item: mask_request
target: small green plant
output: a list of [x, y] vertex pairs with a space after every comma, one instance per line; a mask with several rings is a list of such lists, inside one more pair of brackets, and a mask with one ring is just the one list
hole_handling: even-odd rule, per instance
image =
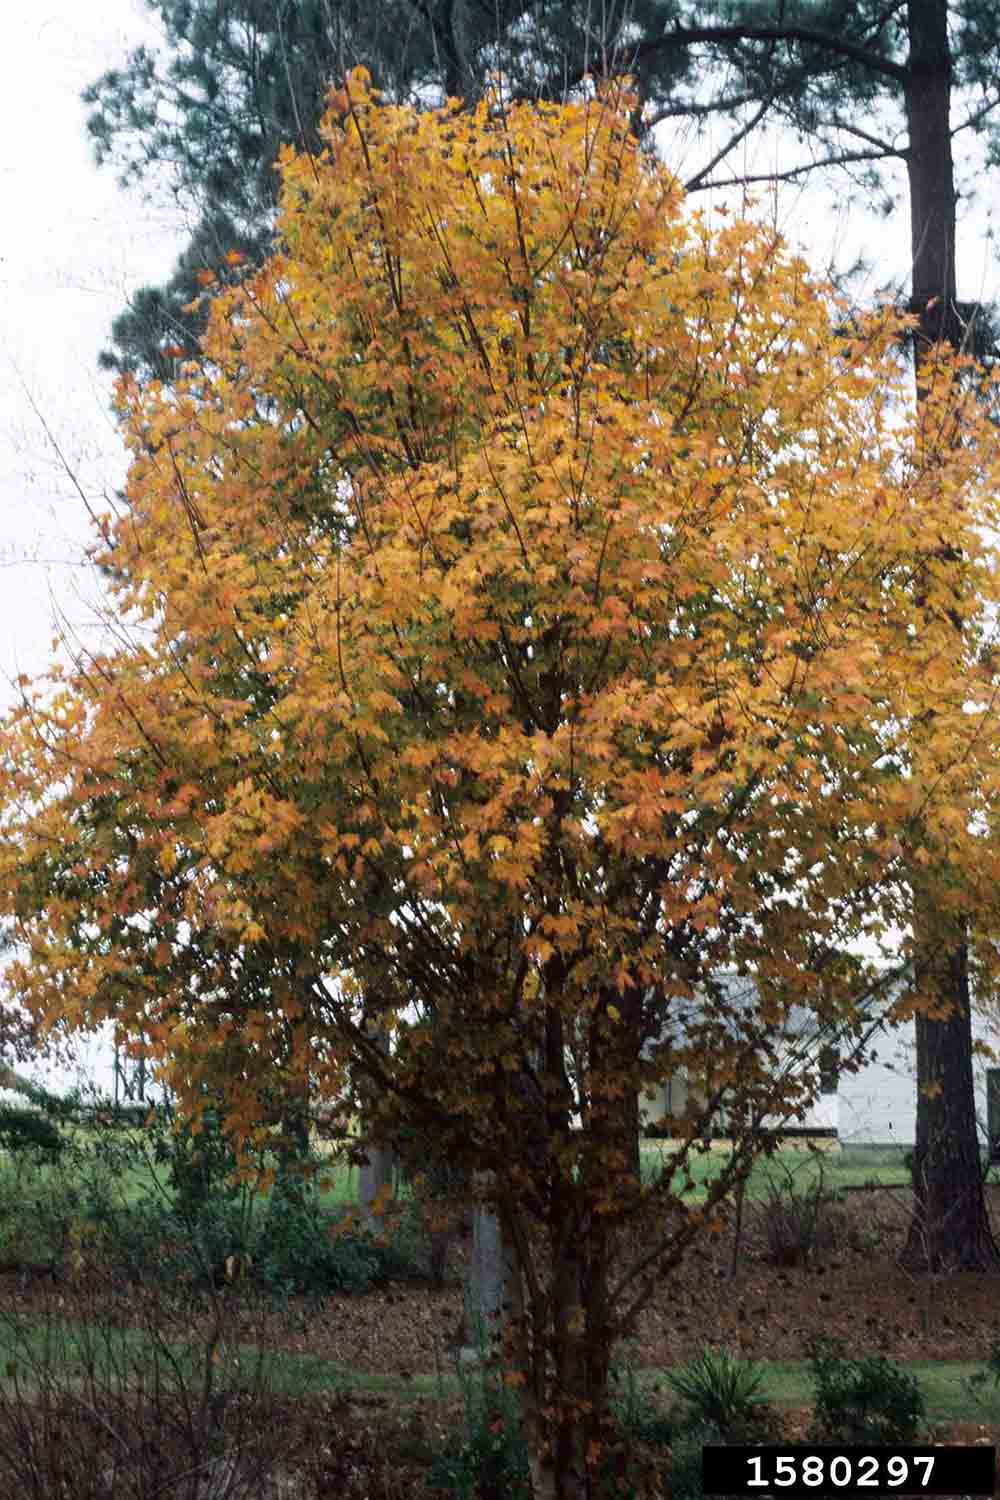
[[694, 1426], [678, 1433], [672, 1445], [669, 1493], [673, 1500], [702, 1500], [702, 1449], [705, 1444], [719, 1442], [719, 1433], [713, 1428]]
[[465, 1420], [465, 1437], [461, 1446], [438, 1456], [427, 1473], [430, 1488], [452, 1493], [459, 1500], [529, 1500], [532, 1493], [526, 1446], [522, 1432], [519, 1405], [516, 1395], [504, 1382], [502, 1368], [490, 1359], [485, 1334], [480, 1338], [477, 1359], [470, 1364], [459, 1364], [458, 1371], [462, 1391]]
[[809, 1348], [810, 1363], [815, 1386], [813, 1434], [817, 1441], [887, 1443], [912, 1441], [926, 1415], [923, 1394], [916, 1378], [883, 1356], [867, 1356], [856, 1359], [846, 1357], [838, 1340], [820, 1339]]
[[990, 1408], [995, 1408], [997, 1390], [1000, 1385], [1000, 1336], [995, 1332], [985, 1363], [985, 1368], [971, 1375], [966, 1382], [969, 1392], [975, 1402]]
[[675, 1422], [657, 1406], [648, 1387], [637, 1380], [634, 1366], [627, 1358], [619, 1357], [612, 1364], [611, 1376], [612, 1390], [611, 1409], [618, 1441], [628, 1444], [640, 1443], [648, 1445], [668, 1447], [672, 1440]]
[[666, 1376], [668, 1383], [687, 1405], [689, 1417], [686, 1426], [712, 1427], [721, 1437], [732, 1438], [759, 1432], [770, 1422], [771, 1408], [762, 1392], [763, 1372], [754, 1362], [741, 1360], [725, 1350], [715, 1352], [707, 1348], [681, 1369]]

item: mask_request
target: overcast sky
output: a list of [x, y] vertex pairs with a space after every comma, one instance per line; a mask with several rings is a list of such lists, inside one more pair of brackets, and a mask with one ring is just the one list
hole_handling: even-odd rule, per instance
[[[184, 226], [167, 192], [124, 195], [109, 168], [97, 171], [87, 139], [80, 91], [140, 42], [159, 40], [142, 0], [42, 0], [6, 8], [0, 60], [0, 200], [4, 210], [0, 240], [0, 710], [12, 699], [9, 680], [18, 672], [39, 673], [50, 659], [54, 622], [60, 613], [77, 633], [96, 631], [94, 584], [81, 560], [90, 535], [85, 507], [66, 466], [98, 512], [124, 475], [123, 451], [109, 415], [110, 384], [95, 364], [113, 317], [139, 285], [165, 279], [184, 240]], [[785, 193], [777, 207], [778, 219], [793, 238], [810, 240], [814, 260], [825, 265], [835, 247], [845, 256], [862, 244], [878, 262], [877, 282], [907, 283], [908, 233], [905, 218], [867, 218], [856, 208], [838, 219], [829, 186], [814, 193]], [[991, 204], [981, 200], [961, 236], [960, 296], [989, 299], [998, 292], [997, 262], [986, 236]], [[736, 167], [787, 165], [788, 143], [771, 141], [742, 156]], [[709, 135], [684, 145], [683, 175], [710, 156], [718, 143]], [[760, 190], [762, 211], [771, 205], [766, 191]]]
[[[164, 194], [162, 204], [118, 190], [113, 170], [97, 171], [86, 135], [81, 90], [140, 41], [155, 39], [146, 8], [137, 0], [45, 0], [5, 10], [0, 65], [0, 196], [3, 208], [0, 242], [0, 707], [12, 701], [9, 680], [17, 671], [40, 672], [49, 660], [54, 618], [61, 611], [77, 631], [94, 631], [94, 585], [80, 559], [90, 538], [86, 509], [46, 435], [45, 423], [95, 509], [106, 509], [102, 497], [124, 478], [123, 451], [109, 414], [110, 381], [97, 371], [96, 360], [113, 318], [136, 287], [167, 274], [183, 241], [183, 227]], [[110, 1053], [89, 1049], [94, 1066]]]
[[[166, 277], [183, 242], [183, 224], [168, 194], [123, 194], [111, 169], [96, 169], [87, 139], [80, 90], [141, 41], [156, 43], [159, 36], [143, 0], [42, 0], [39, 5], [10, 7], [0, 51], [0, 184], [4, 229], [0, 245], [0, 706], [10, 699], [9, 677], [17, 670], [38, 671], [48, 659], [54, 613], [62, 611], [76, 630], [93, 630], [93, 586], [79, 560], [89, 535], [86, 509], [43, 428], [47, 424], [66, 462], [96, 508], [123, 477], [122, 449], [108, 414], [110, 383], [97, 369], [96, 359], [114, 316], [138, 285]], [[908, 238], [905, 219], [866, 219], [857, 208], [838, 220], [829, 186], [814, 193], [784, 193], [778, 215], [794, 236], [810, 238], [813, 258], [823, 265], [835, 246], [841, 254], [860, 242], [875, 253], [880, 279], [907, 280]], [[986, 204], [979, 205], [976, 231], [962, 234], [961, 293], [972, 298], [996, 293], [996, 263], [981, 234]], [[766, 170], [770, 161], [787, 166], [788, 144], [770, 142], [733, 165]], [[683, 145], [682, 175], [711, 154], [718, 142], [709, 134]], [[761, 212], [771, 208], [766, 189], [759, 189]]]
[[79, 556], [89, 537], [86, 510], [45, 433], [43, 420], [96, 509], [106, 508], [100, 496], [123, 476], [122, 450], [108, 412], [110, 385], [95, 364], [113, 317], [136, 286], [167, 274], [180, 245], [182, 228], [166, 197], [159, 210], [138, 194], [126, 196], [117, 188], [113, 170], [97, 171], [86, 135], [81, 89], [139, 41], [156, 37], [141, 0], [43, 0], [38, 4], [8, 8], [0, 57], [0, 193], [4, 223], [0, 254], [0, 704], [9, 701], [8, 677], [16, 670], [37, 670], [47, 661], [54, 609], [63, 609], [75, 625], [86, 630], [90, 613], [78, 596], [86, 583]]

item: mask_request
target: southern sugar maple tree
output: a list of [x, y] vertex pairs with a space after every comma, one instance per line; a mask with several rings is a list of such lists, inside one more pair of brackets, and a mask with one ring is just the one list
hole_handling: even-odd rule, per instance
[[[624, 93], [565, 107], [385, 108], [357, 73], [333, 99], [321, 158], [285, 157], [280, 255], [213, 298], [202, 354], [170, 388], [124, 381], [118, 400], [132, 456], [125, 509], [104, 536], [122, 643], [32, 687], [4, 729], [0, 914], [15, 918], [22, 955], [10, 972], [18, 995], [55, 1025], [114, 1020], [146, 1045], [193, 1109], [205, 1083], [225, 1092], [232, 1134], [259, 1144], [275, 1077], [332, 1097], [356, 1089], [377, 1138], [405, 1129], [466, 1170], [497, 1210], [517, 1265], [506, 1357], [522, 1396], [536, 1492], [567, 1500], [595, 1493], [607, 1427], [608, 1360], [654, 1284], [704, 1229], [760, 1144], [739, 1122], [802, 1112], [811, 1078], [781, 1064], [780, 1031], [791, 1004], [810, 1005], [828, 1028], [851, 1028], [876, 973], [851, 947], [908, 927], [911, 836], [943, 926], [970, 910], [988, 937], [998, 865], [984, 828], [996, 794], [998, 668], [986, 641], [997, 590], [997, 442], [946, 357], [916, 414], [892, 316], [850, 325], [770, 228], [687, 213], [672, 174], [636, 149]], [[631, 1175], [627, 1100], [686, 1071], [698, 1084], [655, 1183]], [[736, 1141], [729, 1163], [701, 1206], [682, 1196], [691, 1158], [724, 1109]], [[920, 1005], [921, 953], [897, 952], [913, 965], [904, 1004]]]

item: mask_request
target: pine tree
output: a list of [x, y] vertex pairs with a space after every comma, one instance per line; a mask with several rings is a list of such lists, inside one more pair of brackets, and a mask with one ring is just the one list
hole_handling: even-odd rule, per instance
[[[458, 96], [470, 104], [480, 97], [491, 71], [502, 69], [511, 96], [560, 99], [584, 74], [619, 70], [680, 14], [674, 1], [638, 0], [604, 25], [571, 0], [504, 0], [488, 5], [448, 0], [147, 0], [164, 29], [164, 55], [142, 45], [88, 87], [83, 100], [94, 107], [87, 124], [99, 163], [114, 164], [124, 185], [166, 180], [194, 225], [190, 241], [165, 287], [144, 287], [113, 324], [112, 345], [101, 357], [105, 368], [170, 380], [179, 358], [195, 344], [204, 324], [189, 305], [198, 297], [198, 273], [219, 268], [230, 249], [260, 262], [271, 242], [276, 209], [278, 152], [284, 144], [311, 151], [319, 148], [317, 128], [330, 86], [352, 65], [363, 63], [389, 99], [431, 102]], [[688, 51], [670, 48], [639, 69], [653, 110], [669, 112], [677, 85], [689, 65]]]

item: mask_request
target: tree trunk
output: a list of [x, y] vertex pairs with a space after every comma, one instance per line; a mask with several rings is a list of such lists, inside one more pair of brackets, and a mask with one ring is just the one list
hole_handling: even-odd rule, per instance
[[[950, 1018], [939, 1021], [919, 1012], [915, 1019], [917, 1054], [916, 1140], [913, 1177], [914, 1209], [903, 1259], [908, 1266], [933, 1271], [952, 1264], [969, 1269], [993, 1268], [999, 1262], [986, 1214], [974, 1104], [967, 945], [960, 940], [950, 952], [936, 952], [941, 943], [915, 901], [916, 947], [935, 955], [931, 968], [933, 990]], [[950, 127], [952, 69], [947, 0], [908, 0], [909, 60], [904, 95], [909, 140], [907, 166], [911, 216], [912, 308], [919, 319], [915, 356], [918, 403], [922, 392], [921, 366], [934, 345], [942, 340], [957, 344], [962, 332], [956, 305], [956, 198]]]
[[906, 161], [909, 187], [912, 266], [912, 308], [920, 320], [919, 341], [924, 351], [942, 338], [951, 341], [956, 297], [956, 198], [950, 128], [952, 66], [947, 27], [947, 0], [908, 0], [909, 60], [904, 96], [909, 141]]
[[623, 1102], [623, 1110], [627, 1135], [626, 1140], [627, 1170], [641, 1185], [641, 1143], [640, 1098], [637, 1089], [626, 1093]]
[[901, 1264], [918, 1273], [996, 1269], [998, 1257], [985, 1206], [973, 1089], [971, 1039], [971, 1016], [966, 947], [961, 945], [942, 953], [933, 971], [935, 991], [953, 1004], [947, 1019], [917, 1018], [917, 1068], [921, 1086], [917, 1114], [917, 1132], [912, 1171], [914, 1208]]
[[610, 1234], [598, 1215], [589, 1215], [589, 1227], [584, 1233], [561, 1238], [552, 1247], [551, 1343], [558, 1399], [553, 1405], [551, 1424], [551, 1471], [532, 1467], [537, 1494], [557, 1500], [588, 1500], [604, 1491], [599, 1480], [601, 1458], [607, 1453], [609, 1394], [612, 1345], [608, 1325], [608, 1278], [610, 1259]]

